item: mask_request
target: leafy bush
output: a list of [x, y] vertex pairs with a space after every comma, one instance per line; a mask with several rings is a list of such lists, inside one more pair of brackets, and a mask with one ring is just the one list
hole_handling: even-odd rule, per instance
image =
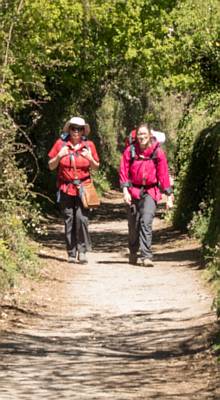
[[212, 213], [212, 207], [210, 203], [210, 206], [209, 206], [203, 202], [199, 204], [199, 209], [196, 213], [195, 210], [192, 214], [192, 218], [188, 225], [187, 226], [188, 231], [191, 235], [200, 240], [200, 242], [203, 242], [208, 230], [209, 225]]
[[102, 169], [99, 170], [94, 172], [93, 175], [93, 176], [97, 190], [100, 195], [106, 192], [110, 189], [110, 185], [108, 181], [104, 170]]
[[213, 307], [216, 311], [218, 317], [220, 317], [220, 244], [218, 244], [214, 247], [206, 246], [205, 249], [205, 258], [207, 262], [208, 279], [212, 282], [215, 288], [216, 293], [215, 298], [213, 303]]
[[[216, 111], [209, 111], [209, 117], [203, 118], [207, 113], [207, 108], [203, 109], [203, 117], [201, 117], [201, 103], [199, 108], [198, 105], [184, 121], [178, 140], [178, 144], [176, 158], [176, 186], [177, 206], [174, 215], [174, 225], [180, 228], [186, 228], [192, 218], [194, 213], [199, 211], [199, 206], [202, 202], [207, 205], [214, 204], [216, 198], [219, 185], [218, 181], [219, 161], [220, 129], [220, 124], [214, 122], [220, 113], [219, 106]], [[200, 130], [197, 121], [199, 114], [201, 119], [200, 126], [204, 127], [205, 123], [210, 125], [204, 129]], [[203, 107], [207, 107], [207, 102], [203, 102]], [[215, 210], [214, 205], [212, 210]]]
[[16, 263], [13, 257], [13, 253], [7, 248], [7, 243], [0, 239], [0, 286], [1, 290], [9, 287], [14, 285], [17, 277], [17, 268]]
[[[39, 222], [37, 210], [32, 206], [31, 201], [33, 198], [31, 195], [31, 185], [28, 184], [26, 175], [23, 169], [17, 167], [16, 155], [19, 153], [19, 146], [16, 140], [16, 128], [11, 119], [2, 117], [0, 132], [1, 136], [0, 153], [0, 201], [1, 205], [0, 220], [0, 287], [5, 288], [14, 284], [20, 274], [25, 275], [34, 275], [37, 270], [38, 262], [36, 254], [36, 249], [31, 243], [27, 235], [27, 229], [24, 224], [31, 223], [34, 219]], [[33, 232], [33, 226], [31, 228]]]
[[118, 170], [120, 155], [118, 151], [118, 137], [120, 118], [119, 116], [120, 112], [120, 104], [111, 94], [107, 94], [103, 100], [101, 106], [97, 112], [98, 126], [98, 133], [100, 141], [100, 145], [102, 150], [101, 158], [103, 167], [105, 170], [106, 176], [109, 181], [116, 183], [118, 183]]
[[214, 304], [218, 318], [220, 315], [220, 253], [219, 249], [220, 237], [220, 226], [219, 222], [220, 208], [220, 184], [219, 180], [220, 172], [220, 125], [219, 121], [220, 115], [219, 98], [219, 94], [212, 94], [204, 98], [191, 109], [188, 116], [184, 120], [179, 138], [179, 145], [176, 159], [177, 163], [176, 207], [174, 211], [173, 218], [174, 226], [184, 229], [188, 228], [189, 232], [199, 239], [202, 244], [203, 253], [207, 265], [208, 277], [213, 283], [216, 294]]

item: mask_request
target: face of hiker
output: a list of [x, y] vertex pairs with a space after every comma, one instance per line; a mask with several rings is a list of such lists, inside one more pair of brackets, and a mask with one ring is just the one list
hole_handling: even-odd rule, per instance
[[84, 131], [84, 127], [75, 125], [70, 125], [69, 130], [70, 136], [70, 140], [75, 143], [78, 143], [81, 139], [81, 137]]
[[147, 127], [143, 126], [138, 129], [137, 135], [137, 139], [139, 144], [141, 148], [144, 148], [148, 146], [150, 142], [150, 136], [151, 136], [149, 131], [148, 131]]

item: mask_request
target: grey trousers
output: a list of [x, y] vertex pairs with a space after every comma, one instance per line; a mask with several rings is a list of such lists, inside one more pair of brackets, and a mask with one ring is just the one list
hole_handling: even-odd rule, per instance
[[131, 207], [128, 207], [128, 243], [129, 249], [131, 254], [136, 254], [140, 247], [141, 258], [147, 258], [152, 259], [151, 243], [152, 245], [152, 224], [156, 209], [156, 203], [152, 197], [146, 194], [142, 199], [138, 200], [134, 200]]
[[67, 252], [69, 256], [76, 257], [77, 251], [80, 252], [85, 253], [86, 251], [91, 249], [91, 243], [90, 236], [88, 230], [88, 211], [83, 206], [79, 196], [71, 196], [61, 191], [60, 201], [60, 205], [62, 214], [64, 219], [65, 233], [65, 237]]

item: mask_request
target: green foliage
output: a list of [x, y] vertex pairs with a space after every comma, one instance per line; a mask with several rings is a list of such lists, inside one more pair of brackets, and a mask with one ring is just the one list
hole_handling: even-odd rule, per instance
[[212, 204], [207, 205], [207, 204], [203, 202], [199, 204], [199, 208], [198, 211], [192, 213], [192, 218], [187, 226], [188, 231], [191, 235], [200, 240], [200, 242], [203, 242], [207, 234], [208, 229], [210, 222], [211, 216], [213, 212], [213, 209]]
[[214, 247], [206, 246], [205, 251], [205, 257], [210, 274], [211, 279], [218, 280], [220, 284], [220, 244], [216, 244]]
[[210, 112], [207, 108], [207, 98], [206, 101], [197, 105], [193, 111], [187, 117], [179, 133], [176, 160], [176, 170], [177, 174], [176, 185], [176, 194], [179, 200], [178, 201], [174, 216], [174, 224], [179, 227], [186, 227], [192, 219], [193, 212], [199, 212], [199, 204], [203, 203], [208, 207], [213, 201], [214, 205], [217, 194], [219, 162], [219, 142], [220, 138], [219, 123], [212, 125], [208, 128], [201, 130], [204, 126], [209, 126], [211, 121], [215, 121], [220, 112], [219, 106]]
[[[219, 182], [220, 170], [220, 145], [218, 148], [217, 162], [215, 166], [216, 168], [216, 173], [214, 177], [213, 178], [213, 186], [215, 189], [215, 195], [213, 201], [213, 205], [212, 212], [208, 229], [204, 238], [204, 245], [208, 245], [214, 247], [215, 247], [215, 245], [220, 243], [220, 226], [219, 222], [220, 208], [220, 186]], [[216, 129], [216, 137], [218, 134], [218, 146], [219, 144], [219, 138], [220, 134], [219, 129], [219, 123], [217, 126], [218, 132]]]
[[17, 276], [17, 270], [16, 263], [13, 258], [13, 255], [7, 247], [7, 245], [1, 238], [0, 241], [0, 289], [6, 290], [9, 286], [13, 286], [15, 283]]
[[219, 94], [212, 94], [204, 97], [190, 109], [184, 119], [178, 140], [178, 145], [176, 159], [177, 163], [176, 167], [177, 171], [175, 194], [176, 194], [176, 207], [174, 211], [173, 218], [174, 226], [184, 229], [188, 228], [189, 232], [199, 239], [202, 244], [203, 253], [206, 260], [209, 279], [214, 283], [216, 294], [214, 303], [214, 307], [218, 316], [220, 315], [220, 261], [219, 254], [220, 232], [219, 218], [220, 212], [220, 187], [219, 183], [220, 169], [220, 120]]
[[216, 294], [213, 304], [213, 307], [216, 311], [218, 317], [220, 317], [220, 246], [219, 241], [214, 247], [206, 246], [205, 249], [205, 257], [207, 264], [207, 275], [208, 279], [214, 286]]
[[0, 287], [5, 288], [13, 285], [20, 274], [24, 275], [32, 275], [36, 273], [36, 269], [38, 264], [36, 254], [36, 250], [30, 242], [28, 238], [26, 229], [24, 224], [28, 219], [32, 221], [36, 216], [36, 212], [30, 200], [31, 186], [27, 181], [26, 172], [17, 166], [16, 158], [16, 154], [25, 149], [15, 142], [16, 134], [16, 129], [11, 119], [6, 119], [2, 115], [0, 133], [1, 137], [0, 154], [0, 201], [1, 205], [0, 220]]
[[118, 151], [118, 136], [119, 132], [120, 112], [120, 103], [114, 99], [114, 98], [111, 94], [107, 94], [103, 100], [100, 108], [98, 109], [97, 114], [98, 132], [100, 143], [102, 161], [107, 177], [111, 179], [112, 183], [117, 177], [117, 172], [118, 170], [120, 153]]
[[160, 130], [166, 133], [166, 141], [163, 147], [165, 149], [169, 162], [169, 166], [172, 176], [177, 168], [177, 162], [176, 151], [178, 144], [179, 126], [184, 114], [185, 109], [189, 100], [189, 94], [182, 94], [174, 91], [172, 92], [166, 92], [163, 86], [158, 86], [157, 90], [151, 90], [146, 115], [147, 116], [143, 119], [147, 121], [150, 113], [151, 119], [150, 123], [152, 127], [156, 130]]
[[108, 180], [106, 176], [105, 170], [101, 169], [99, 170], [94, 172], [93, 175], [94, 180], [95, 184], [95, 185], [100, 196], [104, 193], [106, 192], [110, 189], [110, 185]]
[[37, 246], [32, 243], [31, 242], [27, 235], [22, 221], [20, 217], [13, 212], [16, 210], [11, 210], [10, 207], [7, 213], [1, 213], [0, 227], [1, 231], [0, 240], [0, 288], [5, 290], [9, 286], [14, 286], [18, 281], [21, 276], [36, 276], [39, 268], [39, 262], [36, 254], [37, 250]]
[[[218, 332], [214, 339], [213, 349], [215, 353], [218, 357], [218, 362], [220, 362], [220, 332]], [[220, 298], [220, 293], [219, 295], [219, 300]], [[219, 303], [219, 307], [220, 309], [220, 305]]]
[[[69, 2], [62, 0], [56, 2], [34, 1], [27, 0], [18, 2], [14, 8], [6, 7], [4, 11], [4, 19], [2, 49], [2, 53], [4, 56], [3, 80], [5, 91], [9, 92], [11, 97], [11, 102], [6, 104], [14, 107], [12, 108], [20, 108], [32, 102], [33, 95], [39, 102], [47, 97], [46, 82], [50, 74], [51, 68], [66, 68], [71, 65], [72, 70], [79, 65], [78, 49], [82, 44], [81, 30], [83, 18], [83, 8], [81, 2], [75, 2], [70, 7]], [[2, 101], [8, 100], [2, 97]], [[57, 79], [55, 75], [53, 79]], [[3, 43], [6, 43], [5, 48]]]
[[[218, 319], [220, 316], [220, 289], [219, 289], [216, 296], [214, 301], [213, 304], [213, 309], [215, 309]], [[220, 349], [220, 344], [218, 347], [219, 351]]]
[[11, 255], [13, 255], [14, 262], [16, 266], [16, 270], [24, 275], [31, 275], [35, 274], [38, 263], [36, 255], [37, 246], [32, 244], [28, 238], [21, 218], [10, 211], [10, 213], [5, 213], [2, 217], [0, 225], [1, 231], [1, 235], [3, 242], [7, 248]]
[[164, 71], [166, 75], [164, 81], [167, 87], [173, 87], [182, 90], [190, 89], [197, 93], [200, 91], [211, 92], [209, 91], [219, 89], [220, 60], [220, 44], [219, 40], [220, 32], [220, 9], [218, 0], [211, 0], [207, 2], [200, 0], [186, 0], [177, 4], [170, 14], [170, 25], [169, 30], [164, 40], [161, 55], [163, 61], [168, 60]]

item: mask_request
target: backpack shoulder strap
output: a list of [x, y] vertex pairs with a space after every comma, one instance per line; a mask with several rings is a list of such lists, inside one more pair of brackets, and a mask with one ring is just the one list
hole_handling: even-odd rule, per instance
[[157, 158], [157, 153], [158, 149], [160, 146], [160, 145], [158, 142], [150, 156], [149, 157], [150, 160], [155, 160], [156, 162]]
[[131, 144], [130, 145], [130, 163], [132, 163], [134, 161], [136, 154], [135, 144], [133, 143]]
[[[140, 157], [140, 159], [144, 160], [142, 161], [152, 160], [156, 162], [157, 160], [157, 153], [158, 149], [160, 146], [160, 145], [158, 142], [154, 149], [150, 155], [151, 156], [145, 157]], [[132, 163], [136, 157], [136, 150], [135, 145], [134, 143], [130, 145], [130, 162]]]
[[67, 142], [69, 137], [69, 133], [67, 132], [62, 132], [60, 136], [60, 139], [65, 142]]

